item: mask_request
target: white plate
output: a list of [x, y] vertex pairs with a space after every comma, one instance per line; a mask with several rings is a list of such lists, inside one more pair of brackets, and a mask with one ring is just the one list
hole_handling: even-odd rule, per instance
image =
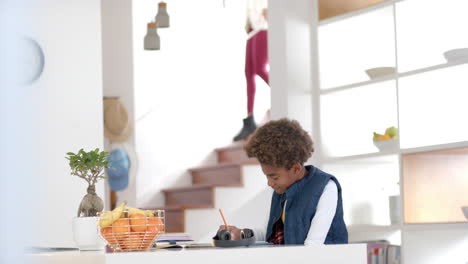
[[366, 74], [368, 75], [370, 79], [373, 79], [383, 77], [389, 75], [391, 75], [395, 73], [395, 67], [376, 67], [378, 68], [373, 68], [365, 70]]
[[459, 49], [454, 49], [444, 52], [443, 54], [447, 62], [457, 61], [459, 60], [468, 59], [468, 48], [461, 48]]

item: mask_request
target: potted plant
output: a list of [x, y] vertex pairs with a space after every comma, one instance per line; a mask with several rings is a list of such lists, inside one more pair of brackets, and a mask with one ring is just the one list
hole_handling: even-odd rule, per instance
[[71, 175], [80, 177], [88, 183], [87, 193], [83, 198], [79, 206], [77, 216], [73, 218], [73, 229], [75, 242], [80, 250], [99, 250], [104, 248], [104, 241], [98, 236], [97, 223], [99, 217], [98, 214], [103, 211], [104, 205], [103, 200], [96, 194], [95, 185], [101, 179], [105, 179], [104, 170], [109, 167], [108, 152], [100, 151], [97, 147], [97, 149], [87, 152], [81, 149], [76, 153], [68, 152], [66, 157], [69, 161], [69, 165], [71, 170]]

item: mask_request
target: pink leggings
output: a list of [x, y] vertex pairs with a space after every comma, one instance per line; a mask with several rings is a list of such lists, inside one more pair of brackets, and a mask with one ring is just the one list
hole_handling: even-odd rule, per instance
[[248, 41], [246, 47], [246, 57], [245, 72], [247, 83], [247, 109], [249, 115], [253, 114], [254, 102], [256, 89], [255, 76], [258, 75], [269, 85], [269, 74], [266, 68], [268, 61], [267, 30], [262, 30], [257, 33], [252, 37]]

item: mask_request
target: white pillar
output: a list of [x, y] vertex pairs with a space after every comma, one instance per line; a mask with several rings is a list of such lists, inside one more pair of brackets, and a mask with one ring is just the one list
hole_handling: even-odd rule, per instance
[[[128, 205], [132, 206], [136, 206], [136, 193], [137, 159], [135, 151], [135, 135], [134, 108], [134, 83], [133, 37], [132, 0], [101, 0], [102, 10], [102, 27], [103, 81], [103, 90], [104, 96], [118, 96], [128, 112], [132, 133], [127, 141], [122, 144], [118, 144], [110, 145], [108, 140], [105, 141], [106, 150], [110, 151], [114, 148], [123, 148], [128, 152], [131, 164], [128, 187], [121, 191], [117, 192], [117, 205], [123, 201], [127, 201]], [[106, 183], [106, 198], [110, 196], [110, 188]], [[106, 199], [106, 209], [109, 209], [110, 199]]]
[[298, 120], [304, 128], [311, 133], [316, 149], [320, 151], [320, 134], [319, 121], [320, 117], [319, 94], [317, 33], [318, 19], [318, 0], [296, 0], [292, 1], [276, 0], [269, 0], [268, 10], [269, 28], [269, 52], [272, 120], [284, 117]]

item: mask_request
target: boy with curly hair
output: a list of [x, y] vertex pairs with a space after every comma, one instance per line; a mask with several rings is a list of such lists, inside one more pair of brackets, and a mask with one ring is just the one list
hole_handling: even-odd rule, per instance
[[[257, 158], [268, 181], [268, 185], [274, 190], [272, 197], [268, 224], [265, 230], [254, 230], [257, 240], [264, 240], [276, 244], [303, 244], [307, 245], [328, 244], [343, 244], [348, 242], [348, 235], [343, 216], [342, 195], [341, 186], [335, 177], [313, 166], [304, 164], [311, 156], [314, 150], [312, 139], [296, 120], [283, 119], [271, 121], [257, 129], [245, 147], [248, 156]], [[234, 226], [228, 226], [234, 240], [240, 237], [240, 229]]]

